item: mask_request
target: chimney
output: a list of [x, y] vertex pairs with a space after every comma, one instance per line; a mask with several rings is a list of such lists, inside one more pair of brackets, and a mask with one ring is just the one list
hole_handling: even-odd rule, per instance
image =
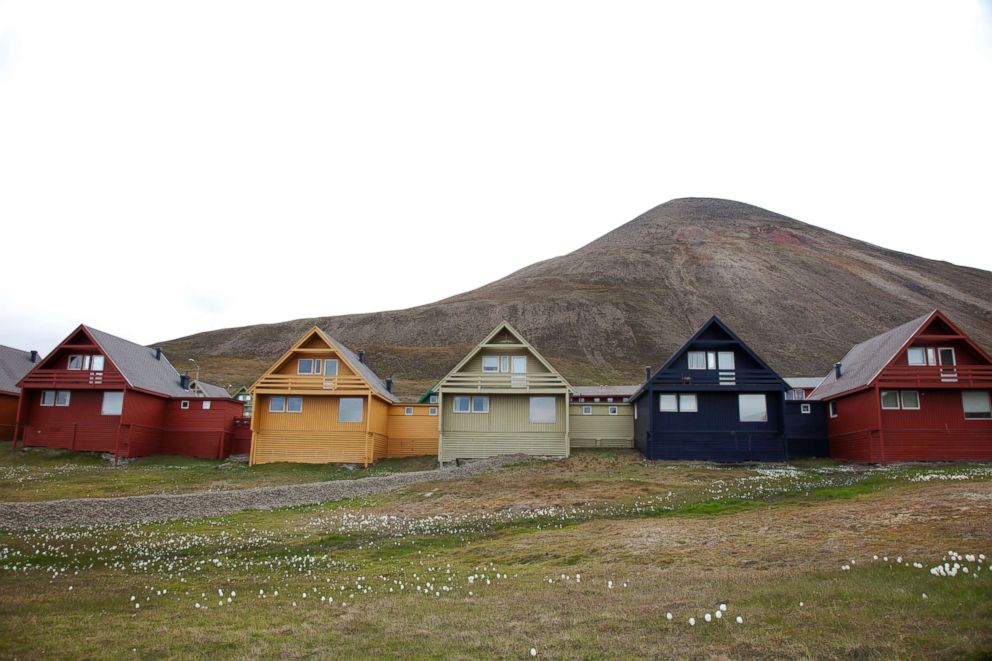
[[840, 379], [842, 375], [842, 363], [838, 362], [833, 365], [836, 379]]
[[365, 364], [365, 350], [359, 350], [357, 353], [359, 362], [362, 364]]
[[157, 347], [155, 351], [155, 356], [156, 360], [161, 360], [162, 353], [162, 349], [161, 347]]
[[645, 381], [650, 381], [652, 377], [652, 367], [650, 366], [646, 366], [644, 367], [645, 375]]
[[30, 353], [30, 361], [32, 364], [38, 362], [38, 359], [39, 355], [37, 350], [31, 350]]
[[180, 384], [183, 390], [188, 391], [190, 388], [190, 377], [186, 374], [181, 374], [180, 377]]
[[385, 384], [386, 390], [391, 393], [393, 392], [393, 379], [391, 376], [386, 378]]

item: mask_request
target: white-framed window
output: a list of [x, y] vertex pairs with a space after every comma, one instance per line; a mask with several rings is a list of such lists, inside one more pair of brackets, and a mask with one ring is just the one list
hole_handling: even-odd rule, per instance
[[189, 409], [190, 407], [190, 402], [187, 400], [181, 400], [180, 403], [180, 408], [184, 410]]
[[40, 402], [40, 406], [47, 407], [54, 406], [55, 402], [56, 395], [56, 391], [52, 390], [44, 390], [41, 394]]
[[108, 416], [117, 416], [122, 414], [122, 410], [124, 394], [124, 391], [104, 391], [101, 406], [101, 415]]
[[[77, 355], [68, 355], [67, 370], [79, 370], [88, 369], [89, 356]], [[84, 359], [87, 365], [86, 367], [83, 367]]]
[[696, 393], [684, 393], [680, 394], [661, 394], [659, 397], [659, 411], [666, 412], [672, 413], [677, 412], [682, 412], [686, 413], [693, 412], [698, 412], [698, 399]]
[[701, 351], [688, 351], [688, 369], [695, 370], [701, 370], [706, 369], [706, 353]]
[[207, 400], [206, 400], [202, 402], [202, 409], [205, 410], [210, 410], [211, 408], [211, 401]]
[[909, 365], [920, 366], [926, 365], [926, 357], [924, 348], [920, 347], [910, 347], [907, 351], [907, 361]]
[[500, 357], [500, 373], [509, 373], [510, 369], [510, 356], [504, 356], [506, 355]]
[[936, 349], [933, 347], [926, 347], [927, 359], [927, 365], [933, 366], [937, 364], [936, 357]]
[[659, 397], [659, 408], [660, 412], [678, 412], [678, 396], [675, 394], [661, 394]]
[[801, 403], [800, 408], [801, 414], [810, 414], [811, 412], [811, 404], [807, 403]]
[[952, 366], [956, 365], [955, 351], [954, 348], [948, 347], [943, 348], [938, 348], [938, 356], [939, 364], [943, 366]]
[[598, 397], [594, 397], [593, 400], [593, 402], [598, 403], [602, 400]]
[[684, 393], [679, 395], [679, 412], [698, 412], [698, 399], [696, 394], [692, 393]]
[[904, 390], [900, 392], [902, 408], [912, 410], [920, 410], [920, 403], [919, 392], [915, 390]]
[[608, 407], [608, 415], [618, 415], [618, 407], [616, 406], [612, 406]]
[[556, 404], [555, 397], [539, 396], [533, 396], [529, 398], [529, 420], [531, 424], [556, 424]]
[[303, 398], [300, 396], [291, 396], [286, 398], [286, 411], [289, 413], [301, 413], [303, 406]]
[[356, 423], [363, 421], [363, 408], [364, 400], [361, 398], [341, 398], [339, 401], [339, 422], [346, 423]]
[[105, 357], [102, 355], [93, 355], [91, 361], [91, 371], [103, 371], [105, 364]]
[[321, 370], [320, 359], [302, 358], [298, 360], [298, 374], [303, 375], [320, 374]]
[[828, 404], [829, 417], [834, 418], [838, 417], [838, 409], [836, 400], [831, 400]]
[[[269, 402], [269, 412], [276, 413], [280, 413], [285, 412], [286, 402], [286, 398], [283, 396], [271, 396]], [[183, 402], [187, 405], [183, 408], [188, 408], [188, 402]]]
[[495, 373], [499, 371], [500, 357], [495, 355], [484, 355], [482, 358], [482, 371], [485, 373]]
[[739, 394], [739, 420], [742, 422], [768, 422], [766, 396], [763, 394]]
[[718, 352], [718, 368], [721, 370], [735, 370], [735, 363], [734, 354], [731, 350], [730, 352]]
[[900, 401], [899, 392], [894, 390], [881, 390], [881, 405], [882, 409], [900, 409]]
[[338, 373], [338, 359], [334, 358], [335, 359], [323, 359], [323, 374], [326, 376], [336, 376]]
[[438, 397], [435, 393], [429, 397], [429, 403], [434, 404], [438, 403]]
[[472, 413], [478, 413], [482, 414], [489, 413], [489, 396], [472, 396]]
[[592, 407], [590, 406], [583, 406], [582, 409], [582, 415], [586, 416], [591, 415], [592, 415]]
[[404, 408], [404, 415], [407, 416], [413, 416], [414, 414], [414, 408], [409, 406]]
[[992, 399], [989, 391], [962, 391], [962, 404], [965, 419], [988, 419], [992, 418]]
[[525, 374], [527, 371], [527, 356], [511, 356], [511, 373], [516, 374]]
[[68, 407], [70, 404], [71, 395], [71, 391], [64, 391], [60, 390], [56, 392], [55, 405], [57, 407]]
[[453, 396], [453, 402], [452, 404], [454, 413], [469, 413], [471, 405], [470, 402], [470, 397], [461, 395]]
[[717, 353], [712, 351], [706, 351], [707, 365], [707, 370], [713, 370], [717, 369]]
[[428, 415], [431, 416], [437, 416], [438, 411], [437, 407], [429, 407], [428, 411]]

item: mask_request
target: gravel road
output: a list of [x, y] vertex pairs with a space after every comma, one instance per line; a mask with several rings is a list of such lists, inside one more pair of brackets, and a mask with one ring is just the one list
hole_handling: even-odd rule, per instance
[[217, 516], [245, 510], [265, 510], [283, 507], [314, 504], [341, 499], [374, 495], [419, 482], [456, 479], [491, 470], [528, 459], [527, 455], [517, 454], [479, 460], [459, 466], [426, 471], [396, 473], [383, 476], [293, 485], [164, 495], [150, 495], [114, 498], [70, 499], [49, 501], [0, 504], [0, 529], [56, 528], [107, 525]]

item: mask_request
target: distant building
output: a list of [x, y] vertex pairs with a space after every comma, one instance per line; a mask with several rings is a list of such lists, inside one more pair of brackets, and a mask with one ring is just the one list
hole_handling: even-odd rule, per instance
[[243, 406], [243, 416], [248, 417], [252, 416], [252, 395], [248, 386], [246, 385], [241, 385], [231, 396], [236, 400], [242, 402]]
[[637, 385], [625, 386], [576, 386], [570, 405], [570, 447], [575, 448], [633, 448], [633, 409], [629, 399], [638, 389]]
[[17, 384], [37, 363], [40, 359], [37, 351], [25, 351], [0, 345], [0, 441], [11, 441], [14, 437], [19, 399], [21, 391]]

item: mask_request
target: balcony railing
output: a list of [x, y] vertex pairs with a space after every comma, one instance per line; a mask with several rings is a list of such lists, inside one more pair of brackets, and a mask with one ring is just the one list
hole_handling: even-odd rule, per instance
[[706, 386], [721, 387], [734, 386], [757, 387], [781, 387], [781, 380], [766, 370], [754, 369], [719, 370], [677, 370], [669, 369], [658, 373], [654, 378], [654, 384], [660, 386]]
[[266, 376], [254, 384], [253, 388], [255, 392], [269, 393], [295, 393], [305, 391], [315, 393], [339, 391], [365, 391], [369, 389], [368, 384], [359, 376], [287, 375], [275, 374]]
[[473, 389], [481, 391], [490, 390], [517, 390], [548, 389], [565, 388], [565, 383], [558, 375], [549, 373], [528, 374], [486, 373], [457, 373], [449, 376], [442, 386], [442, 390], [454, 390]]
[[61, 389], [119, 389], [124, 387], [126, 383], [124, 377], [115, 372], [80, 370], [66, 370], [45, 369], [37, 370], [26, 377], [22, 383], [23, 387]]
[[883, 371], [878, 380], [879, 386], [930, 388], [950, 387], [957, 388], [987, 388], [992, 387], [992, 366], [976, 365], [942, 366], [909, 366], [901, 365], [890, 367]]

